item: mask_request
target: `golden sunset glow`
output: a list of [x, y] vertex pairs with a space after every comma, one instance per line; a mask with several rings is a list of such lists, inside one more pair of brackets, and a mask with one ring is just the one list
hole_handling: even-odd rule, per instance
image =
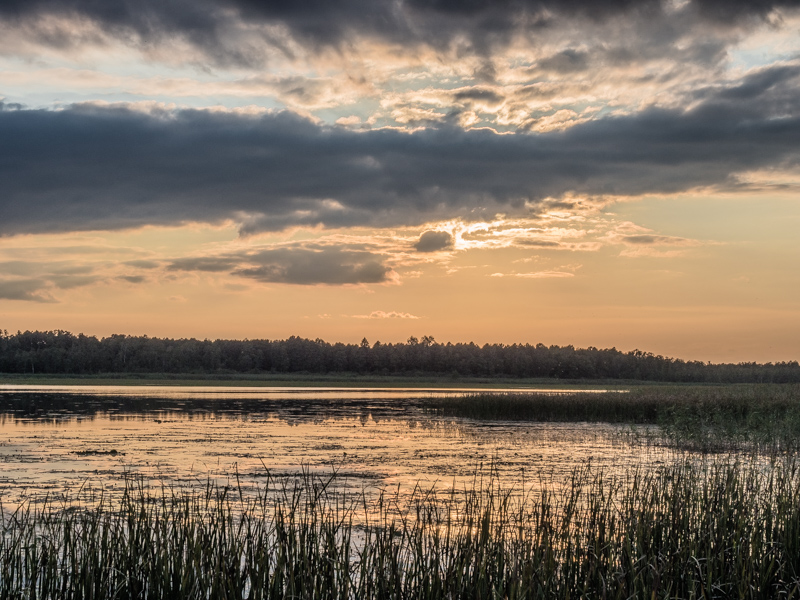
[[100, 336], [116, 333], [169, 337], [278, 339], [294, 335], [336, 341], [396, 342], [427, 334], [439, 341], [566, 344], [644, 350], [680, 358], [729, 362], [797, 360], [800, 335], [800, 84], [800, 13], [791, 2], [721, 4], [699, 0], [646, 3], [556, 2], [503, 3], [337, 2], [282, 8], [233, 0], [157, 4], [114, 10], [81, 0], [0, 6], [0, 329], [60, 329]]

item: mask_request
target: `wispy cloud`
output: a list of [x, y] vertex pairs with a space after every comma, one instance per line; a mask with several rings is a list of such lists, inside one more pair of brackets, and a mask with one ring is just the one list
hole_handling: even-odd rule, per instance
[[406, 312], [388, 311], [390, 312], [380, 311], [372, 311], [371, 313], [363, 315], [352, 315], [352, 318], [363, 319], [409, 319], [414, 320], [422, 318]]
[[565, 278], [570, 278], [575, 276], [575, 272], [550, 270], [545, 271], [518, 273], [502, 273], [498, 272], [491, 274], [491, 277], [511, 277], [529, 279]]
[[611, 244], [622, 244], [624, 249], [620, 252], [620, 256], [631, 257], [649, 257], [672, 258], [685, 255], [688, 250], [713, 243], [711, 242], [675, 236], [662, 235], [654, 233], [648, 229], [629, 223], [623, 223], [618, 226], [618, 231], [613, 231], [603, 237], [604, 241]]
[[623, 243], [635, 245], [678, 245], [682, 246], [693, 245], [698, 245], [697, 241], [679, 237], [660, 235], [642, 234], [640, 235], [634, 235], [622, 236], [620, 239]]
[[57, 301], [48, 290], [48, 282], [38, 279], [14, 279], [8, 280], [4, 279], [0, 281], [0, 299], [7, 300], [14, 300], [27, 301], [41, 303], [53, 303]]

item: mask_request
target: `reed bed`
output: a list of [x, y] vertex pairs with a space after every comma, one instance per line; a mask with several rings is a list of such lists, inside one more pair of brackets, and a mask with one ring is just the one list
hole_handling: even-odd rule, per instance
[[67, 505], [29, 504], [3, 517], [0, 544], [0, 599], [77, 599], [366, 599], [757, 598], [800, 597], [800, 469], [793, 458], [777, 461], [677, 463], [656, 470], [633, 469], [617, 478], [592, 468], [579, 469], [559, 488], [504, 489], [498, 479], [478, 480], [472, 489], [444, 494], [418, 488], [409, 499], [390, 494], [352, 500], [338, 492], [336, 477], [325, 480], [307, 476], [290, 485], [271, 478], [257, 495], [248, 497], [237, 488], [209, 486], [195, 494], [130, 485], [121, 500], [110, 503], [101, 498]]
[[439, 415], [488, 421], [497, 420], [555, 422], [577, 421], [659, 425], [659, 429], [647, 434], [639, 432], [639, 439], [693, 451], [708, 452], [724, 452], [750, 450], [770, 453], [793, 452], [800, 450], [800, 385], [757, 384], [752, 385], [698, 386], [651, 386], [634, 388], [626, 392], [587, 393], [515, 394], [479, 393], [456, 397], [431, 399], [427, 409]]

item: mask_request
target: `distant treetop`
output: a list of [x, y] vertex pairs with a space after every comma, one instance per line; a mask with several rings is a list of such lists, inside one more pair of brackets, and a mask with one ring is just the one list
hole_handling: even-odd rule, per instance
[[666, 357], [639, 350], [624, 352], [618, 350], [535, 344], [505, 344], [439, 343], [431, 336], [409, 337], [406, 343], [371, 343], [364, 337], [359, 344], [330, 343], [320, 339], [311, 340], [293, 336], [284, 340], [211, 340], [155, 338], [117, 334], [101, 339], [60, 330], [18, 332], [14, 335], [0, 329], [0, 373], [86, 374], [115, 373], [177, 373], [182, 374], [269, 373], [365, 374], [394, 376], [441, 375], [456, 377], [650, 380], [671, 382], [744, 383], [775, 383], [800, 382], [800, 366], [797, 361], [761, 364], [756, 363], [714, 364]]

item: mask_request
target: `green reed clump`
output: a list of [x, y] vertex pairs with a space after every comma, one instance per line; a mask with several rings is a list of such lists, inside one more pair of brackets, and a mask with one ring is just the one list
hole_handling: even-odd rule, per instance
[[504, 490], [495, 479], [472, 489], [443, 495], [419, 489], [408, 499], [387, 495], [352, 502], [335, 490], [336, 479], [324, 481], [307, 476], [294, 486], [276, 486], [272, 479], [257, 496], [249, 498], [238, 490], [210, 486], [196, 494], [166, 490], [153, 494], [141, 486], [130, 486], [120, 500], [57, 507], [29, 505], [3, 517], [0, 544], [0, 598], [75, 599], [255, 598], [364, 599], [711, 598], [795, 598], [800, 596], [800, 471], [794, 460], [706, 465], [679, 463], [656, 470], [634, 469], [617, 479], [588, 468], [575, 471], [563, 487], [523, 491]]
[[503, 420], [553, 422], [584, 421], [622, 423], [656, 423], [662, 405], [659, 398], [619, 392], [593, 393], [581, 392], [533, 393], [500, 393], [483, 392], [431, 399], [428, 408], [441, 415], [469, 418], [480, 420]]
[[428, 408], [439, 415], [486, 420], [506, 420], [552, 422], [580, 421], [660, 425], [660, 431], [647, 439], [685, 449], [708, 452], [752, 449], [771, 452], [795, 451], [800, 449], [800, 385], [751, 385], [705, 386], [656, 386], [635, 388], [627, 392], [586, 393], [580, 392], [542, 394], [479, 393], [456, 397], [431, 399]]

